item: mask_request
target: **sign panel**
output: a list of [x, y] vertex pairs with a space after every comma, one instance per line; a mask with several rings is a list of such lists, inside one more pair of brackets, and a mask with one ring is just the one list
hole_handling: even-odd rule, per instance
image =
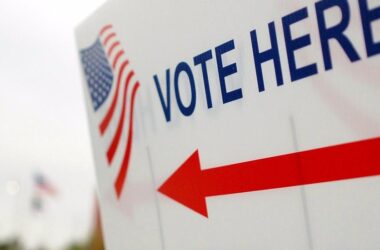
[[80, 59], [82, 63], [84, 88], [98, 181], [106, 245], [108, 249], [374, 249], [380, 248], [380, 196], [380, 81], [380, 0], [282, 1], [165, 1], [160, 2], [111, 0], [83, 23], [76, 31]]

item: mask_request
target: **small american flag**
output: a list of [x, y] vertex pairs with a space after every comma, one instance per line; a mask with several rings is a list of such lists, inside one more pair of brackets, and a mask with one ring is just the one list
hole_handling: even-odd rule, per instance
[[[130, 159], [132, 147], [133, 129], [133, 117], [135, 98], [138, 89], [140, 85], [138, 81], [133, 79], [135, 74], [133, 70], [128, 68], [129, 62], [121, 45], [117, 38], [112, 25], [106, 25], [101, 29], [95, 42], [88, 48], [81, 50], [80, 54], [93, 107], [99, 122], [99, 131], [105, 146], [105, 155], [109, 166], [115, 165], [114, 161], [116, 154], [122, 154], [122, 159], [114, 185], [117, 198], [120, 198], [126, 177]], [[123, 130], [128, 127], [125, 146], [121, 147], [120, 141], [122, 136]], [[111, 141], [107, 140], [108, 136], [105, 136], [108, 130], [111, 134]], [[115, 126], [116, 130], [108, 129]]]
[[36, 189], [40, 192], [43, 193], [53, 196], [57, 195], [57, 191], [55, 187], [40, 173], [36, 173], [34, 176], [34, 181]]

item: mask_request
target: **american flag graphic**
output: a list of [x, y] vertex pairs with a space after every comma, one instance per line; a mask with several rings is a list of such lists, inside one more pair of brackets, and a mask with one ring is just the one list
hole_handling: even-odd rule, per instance
[[40, 173], [35, 173], [33, 177], [36, 189], [43, 193], [53, 196], [57, 194], [57, 192], [54, 186]]
[[[135, 73], [129, 66], [129, 61], [126, 56], [117, 37], [112, 25], [106, 25], [100, 31], [94, 44], [87, 48], [83, 49], [80, 53], [86, 79], [91, 98], [93, 108], [98, 117], [100, 135], [105, 142], [110, 144], [105, 149], [108, 166], [112, 168], [116, 154], [122, 154], [122, 160], [114, 185], [117, 198], [120, 198], [126, 177], [130, 160], [132, 147], [134, 103], [137, 91], [140, 85], [138, 81], [133, 79]], [[111, 124], [116, 124], [116, 129], [112, 136], [110, 143], [104, 139], [105, 135]], [[124, 129], [128, 129], [125, 147], [120, 144], [122, 134]], [[105, 110], [105, 112], [99, 112], [99, 110]], [[120, 109], [120, 112], [115, 111]], [[128, 92], [130, 94], [128, 99]]]

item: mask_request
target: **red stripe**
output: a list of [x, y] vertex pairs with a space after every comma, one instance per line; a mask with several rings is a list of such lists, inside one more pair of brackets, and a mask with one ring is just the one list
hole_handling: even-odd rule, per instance
[[201, 171], [201, 180], [198, 182], [201, 186], [202, 194], [208, 197], [220, 195], [263, 190], [313, 184], [379, 175], [380, 173], [380, 159], [379, 155], [380, 143], [380, 138], [376, 138], [366, 140], [342, 144], [282, 155], [251, 161], [238, 163], [214, 168], [208, 168]]
[[112, 67], [114, 70], [119, 59], [124, 53], [124, 51], [122, 50], [118, 52], [113, 61]]
[[130, 102], [131, 109], [129, 123], [129, 129], [128, 134], [127, 145], [122, 163], [119, 173], [116, 180], [114, 184], [116, 192], [118, 198], [121, 198], [120, 197], [125, 180], [129, 164], [132, 146], [133, 128], [133, 122], [134, 104], [136, 93], [140, 85], [138, 81], [134, 86], [132, 94], [132, 98]]
[[41, 191], [53, 196], [56, 195], [57, 192], [55, 188], [52, 186], [48, 184], [41, 184], [37, 185], [37, 186], [40, 191]]
[[114, 33], [109, 34], [105, 39], [103, 43], [104, 47], [106, 47], [108, 43], [112, 38], [116, 37], [116, 33], [112, 32]]
[[128, 86], [134, 74], [134, 70], [130, 71], [127, 77], [126, 82], [124, 88], [123, 99], [123, 103], [121, 113], [118, 124], [117, 129], [110, 146], [108, 149], [107, 154], [108, 163], [111, 164], [112, 161], [118, 146], [123, 129], [124, 125], [126, 105], [127, 99], [127, 94]]
[[113, 50], [119, 45], [121, 44], [119, 43], [121, 42], [118, 41], [114, 42], [110, 48], [107, 53], [108, 57], [110, 57], [112, 53]]
[[104, 26], [101, 30], [99, 34], [101, 36], [108, 30], [112, 28], [113, 27], [110, 23], [109, 25]]
[[99, 127], [101, 134], [103, 135], [109, 124], [113, 115], [116, 105], [117, 102], [120, 85], [121, 79], [125, 68], [129, 63], [129, 61], [127, 60], [125, 61], [124, 61], [120, 68], [119, 74], [118, 75], [116, 91], [115, 91], [111, 105], [106, 114]]

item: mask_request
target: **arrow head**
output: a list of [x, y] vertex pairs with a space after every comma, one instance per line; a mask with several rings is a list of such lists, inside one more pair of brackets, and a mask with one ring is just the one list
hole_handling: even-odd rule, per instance
[[197, 150], [162, 184], [158, 191], [181, 204], [208, 218], [207, 207], [205, 197], [201, 189], [201, 169], [199, 155]]

